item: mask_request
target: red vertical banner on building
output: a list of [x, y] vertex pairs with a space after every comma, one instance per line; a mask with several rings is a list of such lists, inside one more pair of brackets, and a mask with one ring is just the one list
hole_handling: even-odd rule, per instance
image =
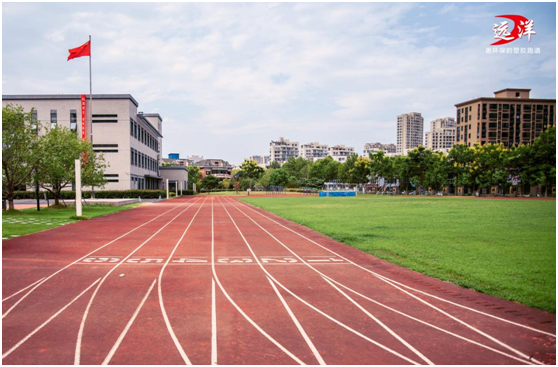
[[81, 136], [84, 141], [86, 138], [86, 95], [81, 94]]

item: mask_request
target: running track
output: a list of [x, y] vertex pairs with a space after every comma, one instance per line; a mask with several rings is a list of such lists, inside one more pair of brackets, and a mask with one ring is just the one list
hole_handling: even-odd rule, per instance
[[556, 364], [556, 315], [467, 290], [390, 264], [269, 213], [227, 197], [187, 197], [146, 206], [3, 242], [3, 302], [3, 364], [425, 364]]

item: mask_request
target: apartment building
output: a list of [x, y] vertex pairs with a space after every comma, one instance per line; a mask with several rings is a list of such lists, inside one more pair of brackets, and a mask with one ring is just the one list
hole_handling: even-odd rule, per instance
[[523, 144], [530, 144], [544, 131], [549, 127], [556, 125], [556, 99], [530, 99], [530, 89], [507, 88], [494, 92], [494, 97], [481, 97], [456, 104], [457, 114], [456, 142], [471, 146], [477, 143], [483, 145], [489, 143], [503, 143], [505, 147], [517, 146]]
[[276, 161], [282, 164], [287, 161], [291, 157], [298, 158], [299, 154], [299, 142], [292, 142], [287, 139], [281, 137], [276, 141], [270, 141], [270, 161]]
[[397, 134], [396, 153], [402, 155], [406, 155], [408, 150], [411, 150], [423, 143], [423, 126], [424, 120], [420, 113], [416, 112], [409, 113], [397, 116]]
[[304, 158], [308, 160], [315, 161], [324, 158], [328, 156], [328, 145], [324, 144], [320, 144], [319, 142], [313, 142], [309, 143], [300, 145], [300, 152], [299, 156]]
[[255, 155], [248, 157], [248, 160], [252, 160], [257, 162], [258, 165], [264, 168], [268, 166], [270, 163], [270, 156]]
[[374, 142], [376, 143], [367, 143], [364, 145], [363, 152], [363, 156], [368, 157], [370, 153], [371, 155], [380, 151], [384, 151], [387, 155], [392, 155], [396, 153], [396, 145], [394, 144], [383, 144], [379, 142]]
[[201, 174], [203, 178], [208, 175], [212, 175], [222, 179], [230, 179], [232, 174], [233, 166], [228, 162], [222, 159], [205, 159], [197, 162], [196, 164], [200, 169]]
[[425, 133], [425, 142], [424, 146], [434, 151], [438, 151], [447, 153], [453, 146], [456, 140], [456, 123], [455, 118], [449, 117], [443, 117], [430, 122], [430, 131]]
[[33, 109], [37, 120], [43, 123], [44, 127], [64, 126], [81, 136], [81, 121], [86, 121], [86, 137], [91, 140], [95, 152], [102, 153], [108, 165], [104, 173], [107, 183], [104, 190], [155, 189], [163, 187], [162, 180], [159, 170], [161, 159], [160, 153], [162, 148], [162, 119], [159, 114], [138, 112], [138, 103], [130, 94], [101, 94], [93, 95], [92, 112], [92, 121], [89, 121], [89, 98], [82, 98], [82, 95], [64, 95], [2, 95], [2, 105], [10, 104], [22, 106], [25, 111]]
[[355, 147], [348, 147], [344, 145], [335, 145], [331, 147], [328, 147], [328, 155], [332, 157], [335, 160], [342, 163], [346, 162], [347, 158], [354, 154], [355, 153], [354, 148]]

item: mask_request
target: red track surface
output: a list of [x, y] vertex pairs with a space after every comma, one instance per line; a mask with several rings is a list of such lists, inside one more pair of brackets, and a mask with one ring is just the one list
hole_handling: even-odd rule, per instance
[[428, 364], [556, 364], [556, 315], [467, 290], [393, 265], [266, 212], [225, 197], [198, 197], [177, 199], [106, 216], [3, 242], [3, 364], [10, 364], [213, 364]]

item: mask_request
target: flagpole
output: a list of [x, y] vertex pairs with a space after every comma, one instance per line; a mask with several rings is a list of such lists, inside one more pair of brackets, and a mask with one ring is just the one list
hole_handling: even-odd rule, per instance
[[90, 136], [90, 140], [92, 143], [92, 82], [91, 63], [91, 59], [92, 55], [91, 50], [91, 35], [89, 35], [89, 42], [90, 54], [89, 64], [90, 84], [90, 106], [89, 110], [90, 124], [90, 130], [89, 132]]

